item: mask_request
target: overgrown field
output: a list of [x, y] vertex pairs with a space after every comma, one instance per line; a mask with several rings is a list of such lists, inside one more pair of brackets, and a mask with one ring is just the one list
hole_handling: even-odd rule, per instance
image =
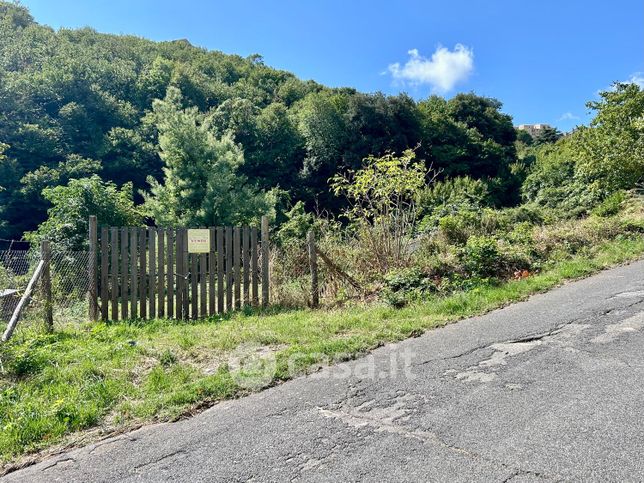
[[[236, 313], [227, 318], [193, 322], [160, 320], [148, 322], [89, 323], [69, 326], [52, 334], [46, 334], [31, 326], [19, 331], [9, 344], [0, 347], [0, 458], [5, 465], [25, 455], [63, 442], [77, 440], [80, 432], [100, 427], [99, 433], [153, 421], [171, 420], [223, 399], [237, 397], [315, 369], [323, 365], [353, 358], [387, 342], [398, 341], [467, 316], [479, 314], [554, 286], [565, 280], [585, 276], [603, 268], [641, 257], [644, 253], [644, 238], [635, 232], [631, 222], [620, 216], [621, 232], [610, 231], [592, 244], [584, 242], [568, 257], [561, 251], [537, 273], [507, 281], [481, 280], [478, 284], [445, 294], [430, 292], [399, 309], [384, 302], [333, 310], [277, 310], [265, 314]], [[605, 229], [618, 222], [616, 216], [602, 222], [585, 220], [574, 226], [561, 225], [556, 231], [563, 237], [557, 243], [567, 245], [582, 236], [582, 226], [596, 223]]]

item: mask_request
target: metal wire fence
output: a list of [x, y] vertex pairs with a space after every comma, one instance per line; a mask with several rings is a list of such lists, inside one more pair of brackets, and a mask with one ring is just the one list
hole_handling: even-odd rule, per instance
[[[70, 324], [77, 324], [88, 321], [90, 280], [88, 270], [90, 251], [72, 251], [52, 243], [50, 264], [51, 282], [51, 297], [54, 328]], [[305, 307], [311, 305], [312, 288], [309, 253], [307, 243], [303, 240], [286, 246], [271, 246], [269, 259], [270, 273], [270, 304], [283, 307]], [[0, 246], [0, 332], [4, 330], [25, 290], [36, 267], [41, 259], [40, 248], [22, 241]], [[345, 270], [350, 271], [352, 252], [345, 245], [329, 244], [321, 247], [331, 260], [333, 267], [321, 260], [318, 265], [319, 302], [322, 307], [332, 307], [350, 300], [361, 298], [364, 294], [347, 280]], [[45, 319], [46, 302], [41, 279], [36, 287], [30, 302], [20, 316], [19, 328], [43, 326]], [[339, 251], [333, 247], [343, 247]]]
[[[89, 288], [88, 267], [89, 255], [88, 251], [70, 251], [53, 245], [50, 265], [53, 320], [55, 325], [81, 322], [87, 320], [88, 306], [87, 292]], [[41, 257], [40, 251], [21, 242], [18, 250], [11, 247], [0, 251], [0, 326], [4, 327], [11, 317]], [[45, 316], [45, 299], [40, 280], [29, 304], [22, 314], [19, 323], [20, 327], [42, 324]]]

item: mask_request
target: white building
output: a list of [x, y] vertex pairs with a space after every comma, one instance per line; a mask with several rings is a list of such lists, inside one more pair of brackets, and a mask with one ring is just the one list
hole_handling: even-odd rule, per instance
[[551, 126], [547, 124], [522, 124], [516, 127], [518, 130], [522, 130], [527, 132], [534, 138], [540, 134], [545, 130], [551, 128]]

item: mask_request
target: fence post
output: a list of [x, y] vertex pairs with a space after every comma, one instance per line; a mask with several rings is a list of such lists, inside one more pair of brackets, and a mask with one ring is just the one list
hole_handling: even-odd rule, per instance
[[50, 242], [44, 239], [41, 243], [41, 257], [44, 262], [42, 280], [42, 285], [45, 302], [45, 307], [44, 320], [46, 329], [49, 333], [53, 331], [53, 309], [51, 285], [51, 270], [50, 266], [51, 260], [51, 251]]
[[98, 307], [97, 300], [98, 296], [97, 277], [97, 221], [96, 216], [93, 215], [89, 217], [89, 256], [88, 267], [89, 289], [89, 316], [90, 320], [95, 321], [98, 319]]
[[262, 272], [262, 306], [265, 307], [269, 305], [269, 222], [267, 216], [261, 216], [261, 234]]
[[311, 276], [311, 308], [319, 308], [319, 295], [318, 272], [317, 256], [315, 240], [315, 236], [313, 231], [309, 231], [307, 235], [307, 240], [309, 261]]

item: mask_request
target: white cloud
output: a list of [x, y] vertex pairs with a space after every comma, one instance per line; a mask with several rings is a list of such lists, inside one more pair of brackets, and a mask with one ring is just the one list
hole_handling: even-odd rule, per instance
[[633, 74], [632, 74], [628, 81], [625, 82], [629, 83], [632, 83], [637, 84], [640, 88], [644, 88], [644, 72], [637, 72]]
[[395, 63], [388, 65], [388, 71], [395, 81], [417, 85], [430, 85], [434, 91], [444, 93], [451, 90], [456, 84], [467, 80], [474, 68], [474, 55], [472, 50], [461, 44], [456, 44], [454, 51], [440, 45], [429, 59], [422, 56], [416, 48], [408, 51], [410, 57], [405, 64]]
[[579, 116], [575, 115], [570, 112], [565, 112], [567, 113], [562, 114], [558, 120], [558, 121], [573, 120], [579, 120], [580, 118]]

